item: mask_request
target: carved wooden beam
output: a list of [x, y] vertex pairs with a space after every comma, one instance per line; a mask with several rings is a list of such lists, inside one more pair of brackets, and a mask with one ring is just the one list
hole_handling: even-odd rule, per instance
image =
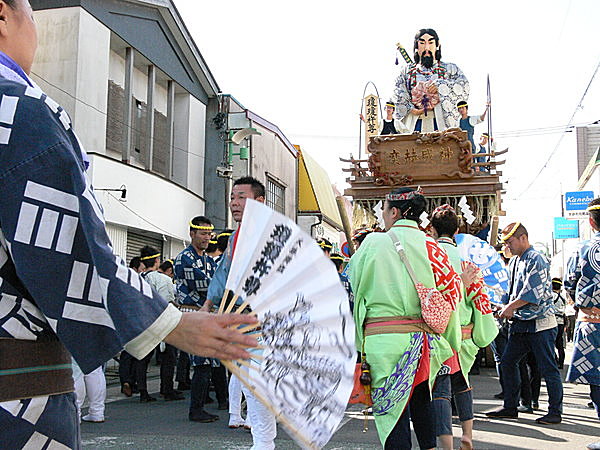
[[478, 163], [474, 163], [470, 166], [475, 167], [483, 167], [490, 166], [494, 167], [500, 165], [505, 164], [506, 161], [504, 160], [500, 161], [494, 161]]
[[340, 157], [339, 160], [339, 161], [343, 162], [354, 163], [359, 163], [363, 162], [367, 163], [370, 161], [367, 159], [362, 159], [358, 160], [354, 159], [345, 159]]

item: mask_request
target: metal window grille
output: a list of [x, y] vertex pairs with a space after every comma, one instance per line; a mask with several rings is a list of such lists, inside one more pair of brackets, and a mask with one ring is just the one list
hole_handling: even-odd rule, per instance
[[285, 214], [285, 187], [284, 187], [270, 178], [267, 178], [267, 193], [266, 204], [273, 209], [281, 214]]

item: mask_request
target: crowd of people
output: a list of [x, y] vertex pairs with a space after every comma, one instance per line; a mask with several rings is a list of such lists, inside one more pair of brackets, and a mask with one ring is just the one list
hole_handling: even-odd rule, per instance
[[[230, 265], [237, 240], [236, 231], [224, 230], [217, 235], [211, 220], [204, 216], [196, 216], [189, 221], [190, 244], [172, 260], [162, 258], [158, 250], [149, 246], [142, 247], [139, 257], [134, 257], [130, 262], [130, 268], [140, 274], [145, 281], [168, 302], [185, 312], [215, 312], [222, 301]], [[229, 410], [229, 428], [245, 428], [251, 430], [255, 449], [273, 449], [276, 435], [276, 421], [273, 415], [236, 376], [228, 374], [218, 358], [204, 356], [200, 353], [188, 353], [162, 341], [155, 351], [160, 365], [160, 395], [167, 401], [184, 399], [183, 391], [190, 390], [190, 398], [188, 420], [206, 424], [218, 420], [220, 415], [208, 413], [205, 408], [206, 404], [214, 401], [208, 392], [213, 385], [219, 410]], [[141, 403], [158, 400], [147, 392], [146, 374], [153, 351], [139, 359], [123, 350], [119, 358], [119, 373], [122, 393], [128, 397], [138, 392]], [[246, 199], [250, 198], [264, 203], [265, 189], [261, 182], [251, 177], [244, 177], [234, 181], [229, 206], [233, 218], [239, 225], [243, 216]], [[90, 412], [81, 420], [93, 422], [103, 422], [104, 418], [90, 396]], [[246, 418], [242, 414], [242, 394], [245, 398], [247, 407]], [[174, 379], [179, 383], [174, 389]]]
[[[536, 419], [537, 424], [554, 425], [562, 422], [563, 386], [560, 373], [565, 361], [564, 341], [565, 337], [566, 307], [570, 304], [578, 313], [574, 332], [574, 352], [565, 381], [590, 384], [592, 403], [600, 417], [600, 405], [598, 401], [598, 346], [599, 300], [596, 287], [600, 278], [598, 263], [600, 252], [600, 198], [589, 203], [590, 225], [596, 234], [591, 241], [585, 241], [569, 261], [564, 280], [550, 277], [549, 261], [530, 245], [527, 228], [517, 221], [502, 229], [500, 248], [508, 263], [509, 287], [502, 299], [503, 306], [491, 305], [480, 284], [481, 273], [460, 261], [453, 238], [459, 228], [456, 212], [447, 204], [432, 211], [430, 230], [419, 230], [420, 216], [425, 210], [426, 200], [416, 191], [404, 187], [387, 195], [383, 211], [386, 233], [369, 233], [363, 230], [356, 234], [358, 250], [350, 261], [350, 281], [354, 296], [354, 313], [360, 349], [372, 375], [373, 412], [383, 448], [411, 448], [409, 417], [421, 448], [452, 448], [451, 410], [450, 399], [454, 400], [462, 428], [461, 449], [472, 448], [472, 397], [468, 374], [479, 348], [491, 345], [496, 359], [501, 391], [495, 397], [503, 400], [503, 406], [485, 413], [491, 419], [517, 418], [520, 413], [529, 413], [538, 408], [541, 379], [546, 381], [549, 407], [546, 414]], [[436, 330], [440, 317], [430, 317], [431, 300], [424, 300], [422, 292], [433, 287], [444, 297], [435, 303], [437, 312], [447, 307], [452, 313], [444, 315], [442, 330]], [[600, 443], [590, 443], [589, 449], [600, 448]], [[423, 330], [430, 339], [423, 339]]]
[[[196, 216], [189, 222], [190, 245], [172, 261], [165, 260], [157, 249], [147, 245], [129, 265], [115, 254], [106, 231], [102, 209], [94, 195], [86, 172], [89, 162], [67, 116], [29, 77], [38, 41], [32, 13], [28, 0], [0, 0], [0, 92], [2, 96], [0, 146], [0, 307], [0, 448], [80, 448], [79, 420], [103, 422], [106, 389], [103, 365], [118, 353], [122, 393], [129, 397], [136, 391], [142, 404], [157, 401], [147, 389], [147, 366], [155, 349], [160, 361], [160, 393], [166, 401], [183, 400], [183, 390], [190, 388], [189, 421], [211, 423], [219, 417], [204, 410], [213, 384], [220, 410], [229, 410], [231, 428], [250, 427], [254, 449], [273, 449], [277, 431], [275, 416], [235, 375], [228, 378], [220, 361], [252, 358], [261, 336], [241, 333], [239, 326], [259, 326], [252, 314], [210, 314], [227, 300], [225, 287], [237, 241], [236, 231], [216, 235], [209, 217]], [[373, 413], [382, 447], [392, 449], [411, 448], [411, 420], [421, 448], [452, 448], [451, 401], [455, 403], [462, 428], [461, 449], [473, 447], [473, 402], [469, 373], [479, 349], [495, 342], [504, 406], [487, 413], [490, 419], [518, 418], [522, 387], [520, 364], [535, 364], [548, 389], [549, 407], [547, 414], [535, 420], [542, 425], [561, 423], [563, 394], [559, 368], [565, 358], [561, 346], [554, 354], [560, 328], [561, 280], [550, 281], [548, 261], [530, 245], [527, 229], [519, 222], [509, 224], [500, 233], [506, 249], [513, 255], [509, 262], [509, 289], [495, 314], [483, 285], [481, 269], [460, 259], [453, 237], [460, 226], [456, 212], [446, 204], [430, 212], [432, 227], [426, 234], [418, 225], [428, 203], [419, 191], [402, 187], [386, 194], [383, 211], [385, 232], [357, 231], [354, 236], [358, 249], [345, 269], [340, 254], [331, 254], [332, 244], [324, 239], [318, 243], [337, 268], [353, 309], [361, 365], [369, 377]], [[574, 350], [566, 381], [589, 384], [592, 402], [600, 418], [600, 329], [600, 262], [600, 198], [589, 203], [589, 221], [596, 234], [578, 248], [568, 265], [563, 282], [577, 315], [574, 328], [569, 318], [566, 323], [573, 333]], [[434, 103], [424, 95], [417, 109], [413, 99], [394, 103], [404, 115], [409, 114], [410, 131], [432, 131], [457, 119], [455, 92], [439, 93], [450, 101]], [[250, 176], [234, 181], [229, 206], [234, 222], [241, 224], [247, 199], [265, 202], [265, 185]], [[436, 32], [428, 29], [416, 36], [423, 67], [431, 69], [442, 57]], [[413, 65], [398, 79], [398, 98], [429, 75]], [[437, 67], [436, 76], [452, 78], [468, 92], [466, 78], [454, 64]], [[87, 415], [78, 416], [86, 394], [91, 402]], [[509, 322], [502, 339], [494, 319]], [[241, 395], [246, 397], [247, 417], [241, 415]], [[600, 443], [591, 443], [589, 449], [600, 449]], [[48, 270], [38, 270], [42, 261]]]
[[[424, 231], [419, 225], [427, 202], [420, 192], [405, 187], [388, 193], [383, 212], [385, 229], [360, 228], [351, 236], [357, 251], [351, 260], [333, 252], [333, 244], [323, 237], [316, 242], [338, 270], [357, 324], [358, 350], [371, 369], [373, 412], [383, 448], [411, 448], [409, 419], [412, 423], [421, 448], [453, 448], [452, 424], [453, 406], [462, 426], [461, 448], [468, 449], [473, 445], [473, 395], [469, 375], [480, 349], [491, 345], [496, 361], [501, 392], [494, 396], [503, 400], [503, 406], [485, 414], [494, 419], [515, 418], [538, 409], [542, 377], [546, 382], [549, 399], [548, 413], [535, 421], [549, 426], [562, 421], [562, 383], [560, 373], [565, 361], [566, 308], [570, 303], [576, 311], [583, 307], [586, 321], [576, 321], [574, 361], [588, 357], [577, 348], [589, 336], [585, 326], [595, 328], [596, 313], [590, 303], [578, 302], [577, 284], [585, 272], [584, 283], [589, 283], [589, 269], [578, 260], [595, 261], [590, 253], [577, 254], [578, 261], [570, 261], [565, 283], [559, 278], [550, 279], [548, 260], [530, 245], [527, 229], [520, 223], [512, 223], [501, 231], [499, 251], [508, 265], [509, 287], [501, 307], [491, 304], [484, 288], [481, 270], [471, 263], [461, 260], [454, 237], [461, 227], [461, 219], [450, 205], [443, 205], [430, 212], [431, 225]], [[190, 244], [173, 260], [163, 260], [158, 250], [146, 245], [130, 264], [162, 297], [186, 311], [211, 311], [221, 303], [237, 232], [228, 229], [217, 235], [209, 218], [197, 215], [189, 222]], [[218, 359], [190, 355], [164, 342], [155, 349], [160, 363], [160, 395], [167, 401], [185, 399], [182, 391], [190, 389], [189, 420], [207, 424], [220, 418], [204, 409], [205, 404], [213, 401], [208, 392], [213, 385], [219, 410], [229, 410], [229, 428], [251, 428], [255, 449], [274, 448], [276, 429], [274, 417], [234, 375], [228, 375]], [[157, 400], [147, 392], [146, 373], [152, 353], [139, 360], [125, 351], [121, 351], [119, 371], [123, 395], [139, 392], [141, 403]], [[103, 422], [103, 396], [107, 390], [101, 366], [87, 375], [75, 376], [78, 396], [88, 393], [89, 409], [82, 421]], [[230, 207], [236, 221], [241, 223], [246, 198], [264, 200], [264, 186], [257, 179], [246, 177], [234, 182]], [[594, 406], [598, 408], [598, 379], [579, 362], [569, 371], [568, 381], [589, 382]], [[442, 293], [432, 318], [419, 291], [418, 283]], [[600, 198], [590, 203], [590, 222], [595, 230], [600, 219]], [[448, 311], [439, 330], [433, 326], [443, 310]], [[243, 395], [247, 402], [247, 415], [243, 417], [241, 405]], [[390, 386], [388, 380], [400, 377], [404, 383]], [[174, 389], [175, 366], [177, 370], [178, 389]]]

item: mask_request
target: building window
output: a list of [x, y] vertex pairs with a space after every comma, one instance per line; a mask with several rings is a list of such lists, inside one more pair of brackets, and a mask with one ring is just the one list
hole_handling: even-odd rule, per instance
[[[133, 141], [134, 151], [139, 155], [141, 155], [142, 143], [142, 136], [145, 131], [144, 127], [144, 106], [140, 100], [134, 99], [135, 107], [135, 116], [133, 119]], [[138, 160], [141, 158], [138, 156]]]
[[285, 214], [285, 187], [275, 181], [269, 177], [267, 177], [266, 196], [266, 204], [273, 209], [281, 214]]

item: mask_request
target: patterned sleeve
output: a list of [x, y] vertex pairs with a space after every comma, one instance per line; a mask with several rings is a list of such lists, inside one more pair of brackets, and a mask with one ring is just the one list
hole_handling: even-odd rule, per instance
[[478, 273], [476, 280], [468, 286], [466, 286], [466, 302], [472, 302], [474, 309], [472, 317], [473, 328], [472, 331], [472, 340], [478, 347], [483, 348], [490, 344], [494, 340], [498, 333], [498, 329], [493, 315], [489, 296], [486, 290], [482, 273], [480, 269], [471, 262], [466, 261], [462, 261], [463, 272], [466, 266], [474, 267]]
[[396, 106], [395, 117], [402, 120], [407, 116], [414, 107], [412, 103], [412, 97], [408, 85], [409, 79], [407, 70], [409, 66], [407, 65], [397, 78], [394, 93], [394, 99]]
[[475, 268], [478, 273], [477, 279], [472, 283], [466, 287], [467, 299], [473, 302], [476, 309], [483, 315], [493, 313], [488, 293], [486, 291], [481, 270], [472, 262], [462, 261], [463, 270], [468, 266]]
[[580, 245], [578, 247], [568, 260], [566, 269], [564, 277], [564, 283], [563, 287], [571, 297], [573, 299], [575, 299], [576, 288], [578, 280], [581, 278], [581, 271], [579, 266], [580, 250]]
[[447, 254], [433, 239], [427, 237], [426, 245], [428, 256], [433, 271], [436, 288], [441, 292], [445, 300], [455, 309], [461, 297], [462, 282], [458, 274], [454, 271]]
[[180, 282], [179, 288], [183, 293], [188, 294], [200, 288], [206, 288], [208, 284], [207, 276], [200, 268], [194, 267], [194, 260], [184, 251], [179, 260], [179, 264], [177, 266], [177, 270], [176, 275]]
[[583, 243], [578, 253], [577, 258], [569, 262], [567, 278], [569, 282], [568, 286], [573, 295], [575, 305], [581, 308], [600, 307], [600, 241], [596, 239]]
[[548, 272], [544, 262], [539, 258], [528, 258], [525, 262], [525, 269], [519, 274], [522, 274], [524, 279], [520, 285], [522, 286], [521, 290], [515, 293], [514, 298], [516, 300], [522, 300], [534, 304], [539, 304], [542, 298], [545, 287], [548, 282]]
[[231, 249], [231, 244], [234, 240], [230, 238], [228, 247], [223, 255], [210, 283], [208, 288], [207, 299], [216, 305], [220, 305], [224, 293], [232, 258]]
[[458, 93], [455, 88], [455, 91], [458, 96], [466, 101], [469, 97], [470, 89], [469, 81], [460, 68], [455, 64], [451, 63], [447, 63], [447, 67], [450, 79], [456, 84], [460, 86]]
[[15, 115], [11, 125], [8, 142], [1, 141], [0, 153], [0, 224], [18, 280], [39, 309], [47, 323], [70, 352], [84, 372], [88, 373], [116, 354], [128, 343], [136, 342], [136, 348], [143, 352], [147, 348], [137, 340], [150, 329], [158, 340], [154, 346], [176, 326], [181, 315], [171, 315], [166, 301], [152, 291], [148, 283], [126, 265], [120, 257], [114, 255], [105, 227], [103, 212], [85, 172], [78, 141], [71, 128], [67, 114], [53, 102], [49, 104], [44, 94], [28, 96], [27, 92], [15, 101]]
[[450, 63], [442, 63], [446, 68], [448, 74], [446, 79], [442, 79], [438, 80], [438, 87], [440, 94], [443, 94], [444, 98], [442, 101], [442, 105], [446, 122], [449, 127], [458, 127], [460, 119], [460, 115], [455, 105], [461, 100], [468, 101], [470, 89], [468, 80], [461, 70], [456, 64]]

